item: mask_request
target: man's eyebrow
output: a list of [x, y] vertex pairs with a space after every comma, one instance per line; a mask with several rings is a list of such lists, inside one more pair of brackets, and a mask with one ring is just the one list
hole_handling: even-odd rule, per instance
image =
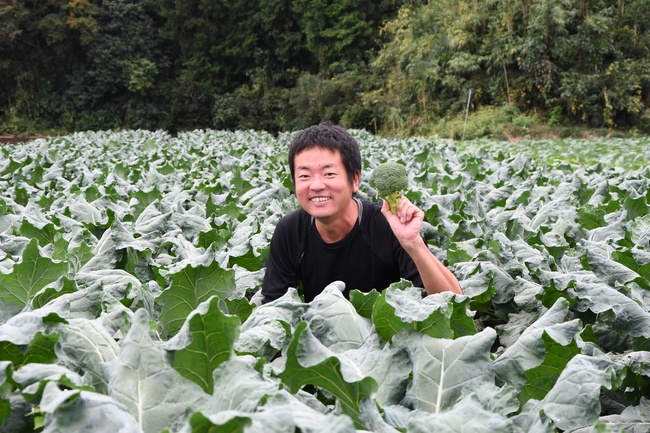
[[[337, 166], [337, 164], [333, 163], [331, 163], [329, 164], [324, 165], [318, 168], [322, 169], [328, 169], [333, 168]], [[295, 168], [299, 169], [306, 170], [310, 170], [313, 168], [306, 166], [298, 166]]]

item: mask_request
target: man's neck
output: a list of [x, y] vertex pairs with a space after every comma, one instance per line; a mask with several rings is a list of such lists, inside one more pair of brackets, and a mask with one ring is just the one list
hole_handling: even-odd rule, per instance
[[351, 232], [355, 225], [358, 219], [358, 203], [352, 198], [345, 214], [331, 219], [316, 219], [315, 223], [317, 231], [323, 240], [327, 243], [333, 243], [341, 240]]

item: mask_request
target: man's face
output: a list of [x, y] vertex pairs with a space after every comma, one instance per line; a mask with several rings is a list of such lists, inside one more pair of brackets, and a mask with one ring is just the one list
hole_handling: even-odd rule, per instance
[[339, 151], [334, 151], [316, 146], [302, 151], [296, 155], [294, 160], [296, 196], [302, 208], [315, 218], [324, 221], [333, 220], [344, 215], [350, 205], [352, 194], [357, 191], [360, 174], [355, 174], [353, 184], [351, 185]]

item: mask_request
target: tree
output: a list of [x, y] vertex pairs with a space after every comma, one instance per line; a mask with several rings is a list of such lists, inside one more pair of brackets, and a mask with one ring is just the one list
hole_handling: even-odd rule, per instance
[[0, 107], [8, 118], [8, 123], [19, 129], [48, 117], [51, 112], [61, 112], [62, 105], [60, 99], [55, 97], [55, 85], [65, 81], [65, 76], [77, 62], [81, 47], [90, 43], [96, 36], [99, 28], [95, 18], [98, 9], [86, 0], [65, 0], [43, 1], [5, 0], [0, 3], [0, 85]]
[[464, 108], [468, 91], [472, 89], [474, 106], [514, 104], [520, 110], [535, 110], [541, 113], [553, 113], [566, 121], [608, 127], [648, 124], [650, 120], [648, 93], [650, 89], [648, 78], [650, 2], [645, 0], [627, 2], [603, 0], [442, 0], [414, 7], [403, 7], [398, 16], [382, 28], [388, 40], [373, 61], [376, 87], [363, 95], [366, 105], [375, 107], [383, 125], [404, 125], [400, 133], [431, 132], [424, 126], [444, 117], [460, 113]]
[[351, 66], [368, 59], [368, 51], [376, 48], [375, 42], [378, 35], [378, 29], [386, 16], [394, 6], [387, 2], [379, 2], [368, 0], [293, 0], [293, 9], [299, 16], [302, 29], [306, 35], [307, 47], [312, 54], [317, 58], [321, 72], [327, 74], [341, 72], [349, 70]]

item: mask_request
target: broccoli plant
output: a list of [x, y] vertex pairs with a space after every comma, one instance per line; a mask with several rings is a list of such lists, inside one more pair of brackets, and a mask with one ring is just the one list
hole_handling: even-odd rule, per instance
[[373, 171], [369, 180], [370, 186], [376, 189], [381, 197], [389, 203], [390, 210], [393, 214], [397, 214], [397, 205], [402, 195], [402, 191], [408, 187], [408, 175], [405, 167], [399, 163], [391, 162], [386, 162], [376, 167]]

